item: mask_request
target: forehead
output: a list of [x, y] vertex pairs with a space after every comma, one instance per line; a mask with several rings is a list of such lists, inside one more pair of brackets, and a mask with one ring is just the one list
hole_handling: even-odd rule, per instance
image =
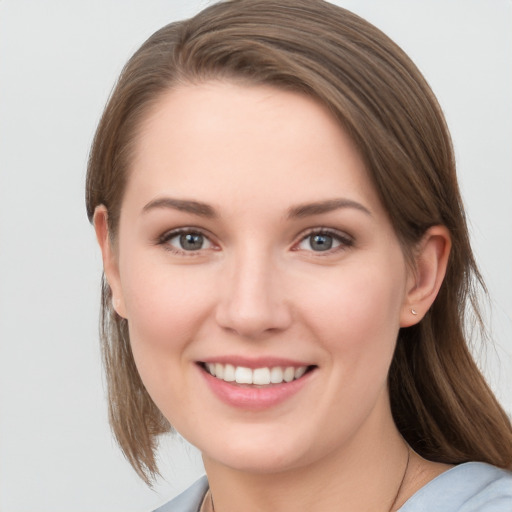
[[248, 201], [263, 197], [273, 204], [322, 200], [329, 196], [348, 195], [351, 199], [373, 203], [378, 201], [362, 159], [354, 144], [331, 113], [317, 101], [304, 95], [267, 86], [250, 86], [224, 82], [210, 82], [197, 85], [180, 86], [165, 93], [154, 104], [141, 125], [136, 141], [128, 185], [127, 194], [136, 192], [141, 199], [152, 200], [159, 194], [191, 198], [200, 194], [200, 199], [215, 205], [228, 199], [230, 206], [246, 206]]

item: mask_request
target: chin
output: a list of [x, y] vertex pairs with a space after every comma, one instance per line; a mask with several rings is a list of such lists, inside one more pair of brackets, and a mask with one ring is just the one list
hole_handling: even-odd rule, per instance
[[208, 459], [217, 464], [221, 464], [235, 471], [239, 472], [257, 474], [270, 474], [279, 473], [295, 469], [302, 466], [306, 461], [297, 460], [296, 454], [276, 453], [274, 449], [264, 450], [266, 451], [250, 449], [251, 450], [245, 450], [241, 453], [234, 453], [230, 450], [221, 454], [214, 453], [210, 454], [203, 453], [203, 457]]
[[[311, 447], [312, 443], [304, 441], [298, 436], [291, 436], [289, 431], [278, 433], [273, 429], [262, 429], [260, 424], [259, 428], [250, 433], [250, 429], [244, 429], [243, 433], [239, 431], [236, 435], [224, 437], [221, 441], [216, 435], [215, 439], [211, 438], [202, 446], [198, 446], [206, 460], [225, 466], [237, 471], [259, 474], [268, 474], [277, 473], [298, 468], [312, 462], [315, 458], [315, 454], [309, 453], [307, 446]], [[318, 459], [322, 454], [317, 454]]]

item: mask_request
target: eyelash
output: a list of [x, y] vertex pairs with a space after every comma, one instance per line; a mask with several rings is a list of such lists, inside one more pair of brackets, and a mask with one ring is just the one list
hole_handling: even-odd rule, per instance
[[333, 248], [329, 248], [323, 251], [313, 251], [312, 248], [309, 252], [321, 257], [331, 255], [340, 251], [346, 250], [354, 245], [354, 239], [350, 236], [333, 229], [320, 227], [322, 228], [316, 228], [309, 230], [306, 234], [302, 236], [299, 242], [295, 244], [293, 250], [299, 251], [300, 249], [296, 247], [314, 236], [320, 236], [322, 235], [331, 237], [340, 244]]
[[[157, 239], [157, 244], [164, 246], [165, 250], [178, 255], [189, 256], [198, 256], [203, 251], [208, 249], [215, 248], [215, 244], [211, 241], [210, 236], [205, 234], [201, 229], [190, 227], [185, 227], [166, 232]], [[314, 236], [325, 236], [332, 237], [339, 245], [333, 248], [331, 247], [325, 250], [315, 251], [311, 249], [307, 251], [313, 253], [317, 256], [324, 256], [331, 255], [340, 251], [346, 250], [354, 245], [354, 239], [348, 235], [329, 228], [315, 228], [310, 230], [303, 235], [298, 242], [293, 245], [292, 250], [297, 251], [301, 250], [298, 246], [307, 240]], [[186, 250], [175, 247], [169, 243], [173, 239], [183, 234], [198, 235], [202, 236], [212, 247], [203, 248], [196, 250]]]
[[171, 245], [169, 242], [173, 239], [182, 235], [190, 234], [191, 235], [199, 235], [203, 237], [205, 241], [208, 241], [213, 248], [215, 245], [211, 240], [210, 236], [206, 234], [200, 229], [192, 227], [186, 227], [182, 228], [176, 229], [166, 232], [157, 239], [157, 245], [162, 245], [164, 249], [174, 254], [186, 256], [198, 256], [204, 249], [202, 248], [198, 250], [188, 250], [180, 249]]

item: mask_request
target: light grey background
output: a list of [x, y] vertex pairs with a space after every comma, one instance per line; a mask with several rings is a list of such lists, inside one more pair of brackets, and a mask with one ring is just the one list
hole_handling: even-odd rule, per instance
[[[101, 264], [92, 229], [86, 220], [83, 193], [88, 148], [105, 101], [124, 62], [151, 33], [168, 22], [192, 15], [209, 2], [194, 0], [0, 0], [0, 511], [5, 512], [148, 511], [180, 491], [202, 472], [199, 455], [182, 443], [166, 441], [162, 456], [165, 479], [151, 492], [140, 482], [112, 440], [108, 429], [97, 336], [97, 318]], [[494, 347], [477, 357], [504, 407], [512, 412], [512, 3], [507, 0], [339, 0], [339, 4], [354, 10], [384, 30], [412, 56], [431, 84], [444, 109], [452, 132], [475, 250], [491, 293]]]

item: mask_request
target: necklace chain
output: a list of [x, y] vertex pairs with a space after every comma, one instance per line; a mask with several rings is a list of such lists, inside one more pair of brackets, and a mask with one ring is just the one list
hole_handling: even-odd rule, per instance
[[[407, 475], [409, 466], [410, 458], [410, 454], [411, 450], [407, 444], [407, 459], [404, 471], [396, 494], [394, 499], [388, 512], [392, 512], [396, 504], [398, 499]], [[215, 508], [212, 494], [210, 488], [206, 494], [202, 505], [199, 512], [206, 512], [206, 506], [208, 495], [210, 504], [211, 512], [215, 512]]]
[[[411, 449], [410, 449], [408, 445], [406, 443], [407, 453], [407, 459], [404, 472], [401, 481], [394, 499], [388, 512], [392, 512], [396, 504], [402, 489], [403, 485], [405, 481], [409, 466]], [[213, 504], [213, 498], [212, 500], [212, 506]], [[214, 512], [214, 508], [213, 511]]]

